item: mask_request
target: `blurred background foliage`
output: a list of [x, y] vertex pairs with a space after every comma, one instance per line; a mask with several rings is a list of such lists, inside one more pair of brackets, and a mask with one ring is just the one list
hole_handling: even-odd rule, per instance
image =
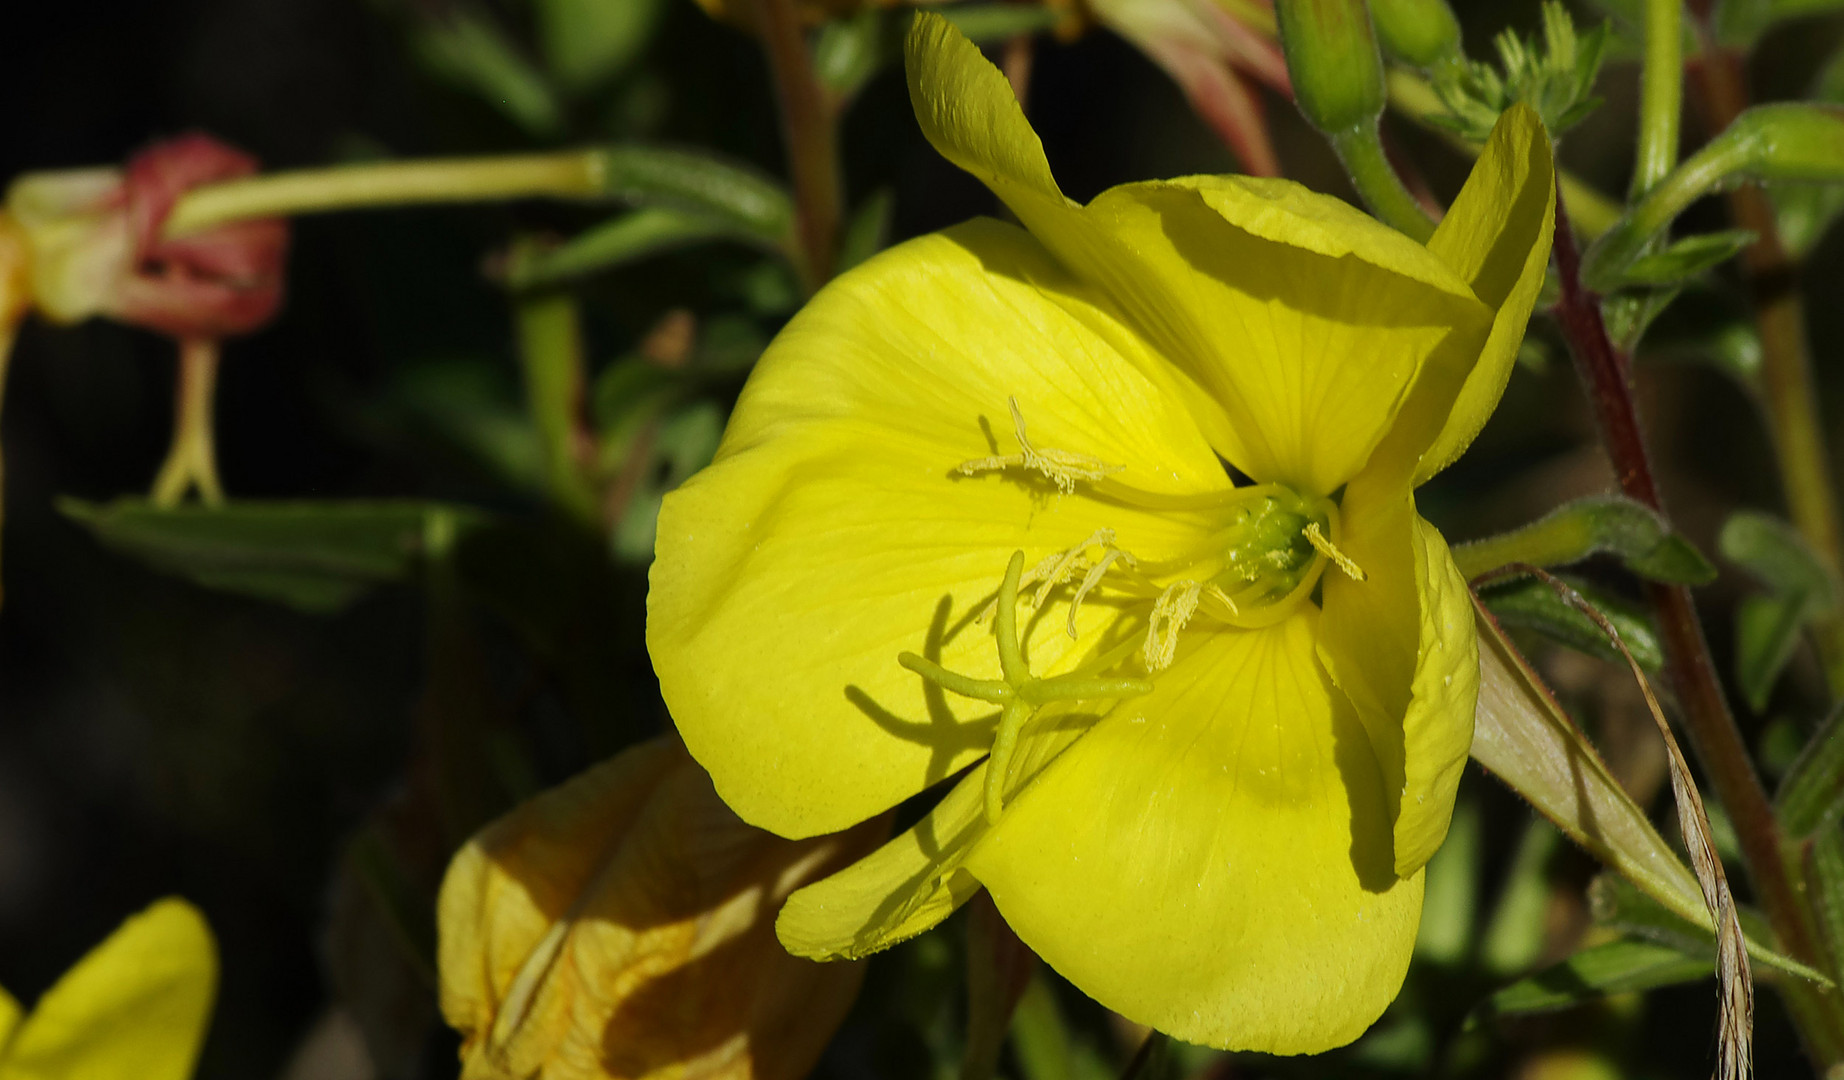
[[[363, 565], [250, 580], [231, 553], [213, 573], [160, 573], [159, 537], [99, 505], [145, 486], [166, 446], [173, 381], [170, 342], [111, 323], [27, 327], [16, 354], [5, 419], [7, 604], [0, 621], [0, 982], [28, 1000], [130, 911], [172, 892], [207, 912], [225, 955], [222, 994], [199, 1076], [453, 1076], [455, 1038], [437, 1022], [427, 979], [428, 901], [449, 850], [491, 814], [668, 725], [641, 639], [652, 511], [660, 493], [707, 460], [751, 360], [800, 300], [800, 285], [777, 257], [735, 242], [694, 245], [576, 279], [596, 460], [619, 500], [604, 531], [548, 484], [542, 437], [525, 412], [517, 343], [558, 331], [534, 305], [519, 320], [505, 284], [521, 255], [605, 221], [607, 207], [525, 203], [330, 214], [296, 222], [285, 312], [264, 332], [228, 343], [218, 410], [219, 458], [232, 498], [428, 500], [476, 509], [430, 515], [418, 501], [331, 525]], [[390, 157], [495, 153], [623, 140], [701, 148], [779, 176], [785, 171], [767, 70], [755, 42], [683, 0], [67, 0], [12, 11], [0, 43], [0, 173], [115, 162], [153, 138], [201, 128], [254, 153], [271, 169]], [[1573, 950], [1610, 900], [1591, 863], [1474, 767], [1448, 847], [1432, 872], [1421, 956], [1400, 999], [1369, 1037], [1323, 1060], [1224, 1059], [1180, 1048], [1161, 1069], [1221, 1076], [1469, 1075], [1687, 1077], [1706, 1074], [1715, 1003], [1704, 982], [1535, 1017], [1491, 1018], [1494, 989]], [[1742, 313], [1725, 270], [1664, 316], [1639, 356], [1639, 389], [1676, 524], [1708, 553], [1729, 510], [1777, 502], [1766, 430], [1727, 372], [1750, 361], [1748, 337], [1717, 334]], [[1080, 200], [1125, 180], [1237, 169], [1234, 158], [1157, 67], [1107, 31], [1038, 37], [1027, 107], [1064, 189]], [[1422, 512], [1457, 542], [1521, 524], [1570, 497], [1608, 490], [1612, 479], [1559, 339], [1538, 319], [1503, 404], [1474, 450], [1421, 494]], [[863, 998], [821, 1065], [822, 1077], [952, 1076], [964, 1034], [963, 915], [873, 962]], [[848, 215], [893, 242], [995, 210], [992, 198], [923, 143], [894, 66], [868, 80], [840, 126]], [[1138, 1039], [1042, 969], [1021, 1004], [1007, 1075], [1114, 1076]], [[1665, 767], [1636, 690], [1623, 670], [1551, 644], [1531, 648], [1630, 790], [1657, 793]], [[1616, 33], [1597, 110], [1562, 145], [1563, 162], [1604, 192], [1624, 191], [1634, 143], [1632, 40]], [[1807, 256], [1810, 332], [1826, 416], [1844, 415], [1844, 239], [1834, 229]], [[1836, 16], [1777, 25], [1760, 43], [1750, 69], [1758, 101], [1803, 96], [1844, 42]], [[1814, 727], [1822, 678], [1803, 652], [1743, 720], [1770, 776]], [[1284, 173], [1316, 189], [1353, 197], [1325, 141], [1271, 94], [1265, 101]], [[1444, 198], [1468, 167], [1438, 136], [1395, 121], [1389, 131]], [[1535, 1], [1456, 3], [1473, 56], [1503, 27], [1535, 28]], [[1804, 1068], [1776, 998], [1763, 995], [1757, 1040], [1761, 1076]], [[1705, 607], [1718, 657], [1733, 655], [1732, 614], [1751, 580], [1726, 561]], [[1724, 228], [1720, 207], [1706, 202], [1685, 220], [1691, 230]], [[1631, 585], [1607, 574], [1612, 603]]]

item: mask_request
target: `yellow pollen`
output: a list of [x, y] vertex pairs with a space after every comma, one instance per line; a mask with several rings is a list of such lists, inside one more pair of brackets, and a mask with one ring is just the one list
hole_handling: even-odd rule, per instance
[[1036, 448], [1029, 440], [1021, 409], [1015, 396], [1008, 396], [1008, 403], [1021, 453], [1010, 455], [998, 455], [964, 461], [955, 470], [964, 475], [1016, 467], [1037, 471], [1053, 482], [1063, 494], [1073, 494], [1077, 481], [1094, 481], [1124, 470], [1125, 465], [1112, 465], [1089, 455], [1053, 448]]
[[1183, 580], [1168, 586], [1155, 603], [1149, 619], [1147, 635], [1143, 648], [1144, 663], [1149, 674], [1156, 673], [1170, 666], [1175, 655], [1179, 635], [1196, 611], [1203, 591], [1203, 585], [1197, 581]]
[[1355, 581], [1361, 582], [1367, 580], [1367, 575], [1355, 562], [1333, 545], [1329, 538], [1325, 536], [1317, 522], [1309, 522], [1303, 531], [1303, 535], [1310, 544], [1350, 578]]

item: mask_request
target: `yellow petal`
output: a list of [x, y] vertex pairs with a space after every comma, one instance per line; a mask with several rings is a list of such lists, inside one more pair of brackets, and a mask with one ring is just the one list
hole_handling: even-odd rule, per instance
[[190, 1077], [208, 1025], [216, 988], [218, 965], [215, 943], [202, 915], [186, 901], [169, 897], [131, 918], [61, 978], [42, 998], [15, 1034], [0, 1069], [7, 1080], [72, 1080], [80, 1077], [185, 1080]]
[[524, 804], [477, 835], [452, 861], [438, 902], [441, 1002], [445, 1018], [464, 1035], [463, 1077], [520, 1080], [541, 1074], [549, 1080], [737, 1077], [796, 1080], [810, 1070], [855, 997], [862, 971], [854, 965], [821, 966], [787, 955], [773, 937], [773, 915], [791, 890], [869, 850], [882, 835], [882, 822], [836, 837], [792, 843], [745, 825], [717, 799], [708, 778], [672, 740], [659, 739], [631, 750]]
[[[987, 831], [983, 799], [988, 762], [980, 762], [918, 823], [854, 865], [791, 895], [778, 920], [777, 933], [788, 951], [815, 959], [860, 958], [889, 947], [936, 926], [978, 890], [979, 884], [961, 867], [967, 855]], [[1029, 722], [1015, 751], [1006, 790], [1008, 798], [1023, 788], [1095, 722], [1097, 716], [1076, 705], [1052, 704]]]
[[1151, 696], [1125, 701], [1023, 791], [965, 863], [1024, 942], [1082, 990], [1110, 1009], [1190, 1042], [1280, 1053], [1316, 1052], [1354, 1040], [1382, 1011], [1401, 985], [1417, 927], [1423, 877], [1398, 879], [1390, 868], [1387, 817], [1377, 766], [1363, 731], [1324, 675], [1314, 655], [1315, 613], [1311, 609], [1267, 629], [1193, 635], [1190, 650], [1158, 678]]
[[1456, 459], [1472, 441], [1495, 408], [1505, 388], [1548, 264], [1554, 222], [1555, 178], [1550, 139], [1534, 111], [1521, 104], [1504, 111], [1458, 197], [1429, 242], [1429, 250], [1453, 268], [1493, 312], [1490, 335], [1477, 354], [1460, 355], [1429, 366], [1385, 448], [1378, 453], [1377, 467], [1410, 472], [1417, 487]]
[[7, 209], [26, 236], [31, 255], [32, 298], [46, 318], [63, 323], [77, 322], [109, 309], [120, 290], [123, 277], [130, 271], [134, 247], [122, 198], [123, 173], [110, 167], [23, 174], [7, 190]]
[[1368, 575], [1361, 583], [1335, 571], [1324, 578], [1320, 655], [1336, 683], [1356, 708], [1382, 769], [1393, 829], [1395, 871], [1404, 876], [1418, 871], [1438, 849], [1447, 832], [1458, 785], [1470, 747], [1479, 676], [1478, 650], [1470, 593], [1439, 532], [1418, 516], [1410, 493], [1378, 484], [1368, 474], [1347, 488], [1341, 509], [1341, 547]]
[[[1108, 528], [1137, 557], [1163, 559], [1196, 544], [1204, 520], [1090, 499], [1083, 484], [1067, 496], [1036, 474], [956, 475], [964, 460], [1018, 452], [1006, 399], [1017, 397], [1032, 443], [1124, 467], [1114, 478], [1154, 492], [1195, 493], [1225, 488], [1223, 469], [1181, 404], [1144, 375], [1139, 343], [1022, 230], [983, 220], [899, 246], [835, 281], [802, 310], [770, 347], [750, 379], [713, 465], [664, 500], [649, 599], [648, 643], [665, 699], [691, 752], [712, 774], [723, 797], [748, 821], [786, 836], [816, 835], [854, 824], [951, 775], [987, 752], [997, 710], [930, 690], [896, 660], [907, 649], [979, 678], [999, 673], [991, 629], [971, 617], [990, 604], [1010, 552], [1022, 548], [1033, 563]], [[1028, 649], [1040, 676], [1066, 670], [1117, 612], [1103, 604], [1082, 608], [1080, 642], [1066, 636], [1060, 611], [1032, 620]]]
[[0, 988], [0, 1062], [4, 1062], [6, 1047], [24, 1014], [20, 1004], [4, 988]]
[[1491, 318], [1463, 279], [1428, 250], [1338, 200], [1315, 194], [1289, 181], [1215, 176], [1125, 185], [1105, 192], [1086, 208], [1070, 203], [1057, 189], [1040, 146], [1000, 73], [944, 19], [918, 16], [907, 44], [911, 97], [924, 132], [942, 154], [986, 183], [1072, 272], [1104, 289], [1165, 358], [1182, 372], [1186, 400], [1218, 451], [1254, 478], [1325, 495], [1351, 479], [1383, 437], [1423, 364], [1437, 350], [1476, 356]]

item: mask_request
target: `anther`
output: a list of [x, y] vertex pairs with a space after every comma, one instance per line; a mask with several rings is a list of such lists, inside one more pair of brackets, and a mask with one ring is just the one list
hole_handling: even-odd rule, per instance
[[1169, 585], [1155, 603], [1149, 621], [1146, 639], [1143, 648], [1143, 659], [1149, 673], [1156, 673], [1170, 666], [1174, 658], [1180, 633], [1197, 610], [1203, 587], [1199, 582], [1187, 580]]
[[1302, 534], [1309, 543], [1350, 578], [1355, 581], [1360, 582], [1367, 580], [1367, 575], [1355, 562], [1333, 545], [1320, 529], [1318, 522], [1314, 521], [1307, 524]]
[[1101, 559], [1090, 568], [1077, 588], [1072, 598], [1067, 614], [1066, 632], [1073, 639], [1078, 638], [1077, 617], [1082, 602], [1099, 584], [1102, 578], [1113, 563], [1118, 560], [1125, 562], [1130, 567], [1134, 566], [1132, 557], [1119, 550], [1108, 550]]
[[1124, 470], [1125, 465], [1112, 465], [1092, 456], [1053, 448], [1036, 448], [1030, 443], [1021, 409], [1015, 396], [1008, 396], [1008, 403], [1021, 453], [1010, 455], [998, 455], [964, 461], [955, 470], [964, 475], [1015, 467], [1021, 467], [1037, 471], [1052, 481], [1063, 494], [1072, 494], [1078, 481], [1096, 481]]

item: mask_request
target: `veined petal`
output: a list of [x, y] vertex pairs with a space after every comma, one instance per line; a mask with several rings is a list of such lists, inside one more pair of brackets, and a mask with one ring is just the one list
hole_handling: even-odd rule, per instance
[[1438, 349], [1473, 356], [1485, 339], [1491, 316], [1464, 280], [1430, 251], [1336, 199], [1315, 194], [1290, 181], [1216, 176], [1123, 185], [1080, 208], [1058, 191], [1038, 141], [999, 72], [945, 20], [923, 14], [914, 22], [908, 47], [910, 94], [925, 133], [940, 152], [987, 184], [1071, 271], [1107, 291], [1141, 333], [1182, 373], [1178, 388], [1216, 449], [1250, 476], [1325, 495], [1352, 478], [1382, 438], [1425, 361]]
[[[973, 620], [993, 597], [1008, 554], [1021, 548], [1033, 562], [1111, 528], [1120, 547], [1145, 558], [1168, 558], [1198, 543], [1204, 517], [1138, 509], [1058, 489], [1023, 469], [965, 477], [955, 467], [970, 459], [1018, 452], [1006, 398], [1017, 397], [1031, 442], [1123, 468], [1114, 478], [1146, 491], [1181, 495], [1222, 490], [1229, 481], [1182, 404], [1142, 373], [1156, 363], [1096, 298], [1021, 230], [985, 220], [902, 245], [835, 281], [795, 317], [757, 365], [713, 465], [664, 500], [649, 602], [648, 641], [665, 699], [692, 754], [711, 772], [724, 799], [748, 821], [789, 837], [834, 832], [881, 811], [979, 758], [991, 743], [996, 710], [933, 691], [896, 661], [906, 649], [978, 678], [998, 675], [997, 651], [989, 628]], [[1027, 649], [1040, 676], [1068, 670], [1118, 613], [1104, 602], [1083, 606], [1077, 642], [1067, 637], [1059, 610], [1031, 620]]]
[[1497, 405], [1507, 383], [1547, 266], [1554, 224], [1555, 181], [1550, 138], [1534, 111], [1521, 103], [1503, 112], [1460, 194], [1430, 240], [1429, 250], [1449, 265], [1493, 312], [1489, 336], [1478, 351], [1451, 354], [1428, 366], [1385, 445], [1378, 450], [1371, 469], [1409, 475], [1412, 487], [1421, 485], [1457, 458], [1470, 444]]
[[1158, 677], [1152, 695], [1123, 702], [1023, 791], [965, 863], [1021, 938], [1059, 972], [1103, 1005], [1189, 1042], [1279, 1053], [1317, 1052], [1356, 1039], [1394, 997], [1406, 970], [1418, 923], [1423, 877], [1397, 878], [1390, 865], [1387, 810], [1369, 741], [1315, 658], [1316, 611], [1309, 610], [1263, 630], [1193, 634], [1177, 663]]
[[1438, 531], [1418, 516], [1411, 493], [1370, 482], [1368, 474], [1347, 489], [1341, 510], [1341, 547], [1368, 575], [1361, 583], [1337, 572], [1325, 576], [1319, 653], [1333, 679], [1356, 708], [1382, 769], [1393, 827], [1394, 869], [1400, 876], [1418, 872], [1444, 840], [1471, 740], [1479, 676], [1478, 648], [1469, 591]]
[[613, 1080], [693, 1080], [724, 1077], [794, 1080], [808, 1073], [855, 997], [863, 970], [851, 965], [816, 966], [787, 955], [774, 939], [770, 919], [789, 891], [869, 850], [884, 833], [883, 822], [870, 822], [839, 836], [791, 842], [746, 825], [718, 800], [707, 777], [669, 736], [631, 748], [517, 807], [473, 837], [450, 864], [439, 899], [441, 1000], [444, 1016], [463, 1034], [462, 1075], [470, 1080]]
[[67, 973], [39, 1001], [8, 1044], [0, 1072], [9, 1080], [65, 1080], [76, 1077], [134, 1077], [149, 1080], [189, 1080], [208, 1026], [217, 983], [218, 959], [212, 935], [198, 910], [183, 900], [169, 897], [128, 920]]
[[[902, 942], [937, 925], [981, 887], [962, 865], [974, 845], [989, 831], [982, 804], [989, 762], [980, 762], [915, 826], [853, 865], [790, 896], [777, 922], [777, 934], [789, 952], [814, 959], [860, 958]], [[1097, 720], [1077, 705], [1056, 704], [1046, 708], [1027, 725], [1015, 752], [1006, 789], [1008, 798], [1025, 787]]]

